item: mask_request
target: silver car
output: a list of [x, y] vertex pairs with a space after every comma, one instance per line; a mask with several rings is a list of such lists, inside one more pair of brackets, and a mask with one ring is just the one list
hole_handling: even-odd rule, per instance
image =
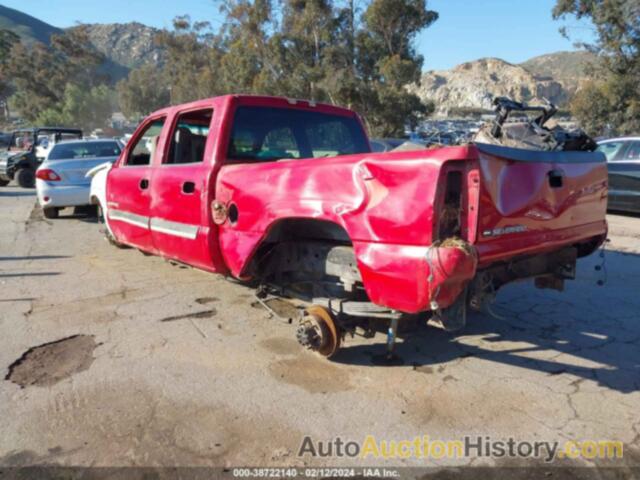
[[115, 162], [124, 146], [117, 140], [105, 139], [70, 141], [56, 144], [49, 153], [45, 161], [41, 164], [36, 173], [36, 185], [38, 200], [44, 212], [45, 218], [58, 218], [59, 210], [66, 207], [90, 205], [90, 193], [91, 179], [86, 177], [86, 173], [94, 167], [107, 162]]

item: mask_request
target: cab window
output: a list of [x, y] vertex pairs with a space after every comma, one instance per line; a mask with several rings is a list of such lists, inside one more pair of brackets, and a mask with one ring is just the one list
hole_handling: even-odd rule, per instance
[[149, 165], [155, 153], [160, 136], [165, 122], [165, 118], [152, 121], [148, 124], [132, 146], [126, 159], [125, 166], [140, 166]]
[[164, 161], [164, 164], [190, 164], [203, 162], [206, 143], [209, 134], [211, 121], [213, 114], [213, 109], [206, 109], [196, 111], [183, 113], [178, 116], [171, 140], [168, 154]]
[[288, 159], [331, 157], [341, 155], [370, 152], [367, 138], [356, 117], [336, 114], [329, 114], [303, 109], [242, 106], [236, 110], [226, 158], [233, 162], [264, 162]]

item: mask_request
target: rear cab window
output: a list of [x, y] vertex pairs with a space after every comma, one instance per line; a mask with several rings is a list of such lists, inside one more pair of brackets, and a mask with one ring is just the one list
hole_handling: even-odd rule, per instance
[[249, 163], [274, 161], [287, 159], [320, 158], [370, 152], [368, 140], [362, 127], [355, 116], [347, 116], [299, 109], [255, 106], [239, 106], [235, 112], [232, 130], [227, 151], [227, 158], [232, 163]]
[[123, 166], [127, 167], [140, 166], [146, 166], [150, 165], [152, 159], [157, 149], [158, 143], [166, 120], [165, 116], [151, 121], [146, 125], [140, 135], [136, 138], [128, 151], [128, 156], [124, 159]]

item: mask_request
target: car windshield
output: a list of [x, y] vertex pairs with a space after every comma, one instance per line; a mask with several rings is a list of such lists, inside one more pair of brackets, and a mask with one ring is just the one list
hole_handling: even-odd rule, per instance
[[17, 131], [12, 134], [11, 140], [9, 146], [9, 150], [27, 150], [31, 149], [34, 144], [36, 140], [35, 135], [33, 131]]
[[78, 142], [57, 144], [51, 151], [48, 157], [48, 161], [55, 160], [80, 159], [108, 157], [117, 157], [120, 153], [120, 147], [116, 141], [103, 141], [101, 142]]
[[604, 153], [608, 161], [612, 161], [616, 156], [620, 150], [624, 143], [625, 142], [619, 141], [615, 141], [613, 142], [609, 142], [603, 143], [598, 146], [597, 151]]
[[272, 161], [281, 159], [314, 158], [370, 152], [366, 135], [356, 117], [321, 113], [313, 111], [282, 108], [258, 107], [243, 106], [238, 108], [235, 114], [233, 127], [228, 150], [228, 159], [239, 161]]

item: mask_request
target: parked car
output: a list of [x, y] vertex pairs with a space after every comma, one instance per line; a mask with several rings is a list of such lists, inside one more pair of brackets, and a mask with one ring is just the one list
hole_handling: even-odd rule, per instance
[[373, 153], [358, 114], [335, 106], [282, 98], [230, 95], [162, 109], [143, 120], [116, 163], [93, 178], [104, 182], [104, 200], [99, 201], [116, 242], [211, 272], [261, 284], [260, 295], [292, 296], [305, 304], [295, 336], [302, 345], [329, 357], [336, 352], [346, 333], [387, 330], [391, 352], [399, 321], [406, 314], [426, 313], [450, 331], [464, 326], [467, 307], [480, 308], [506, 283], [532, 277], [539, 288], [562, 289], [565, 280], [574, 278], [577, 258], [593, 253], [605, 239], [607, 171], [604, 154], [596, 152], [523, 150], [496, 145], [473, 144], [427, 150]]
[[82, 130], [65, 128], [40, 127], [38, 128], [17, 130], [13, 132], [6, 152], [0, 153], [0, 187], [5, 186], [15, 179], [20, 187], [32, 189], [35, 185], [35, 172], [55, 144], [65, 140], [81, 139], [83, 135]]
[[409, 140], [404, 139], [386, 138], [380, 139], [370, 139], [370, 143], [372, 151], [378, 153], [391, 151]]
[[625, 137], [605, 140], [598, 143], [598, 150], [605, 154], [607, 158], [609, 181], [608, 205], [610, 210], [616, 210], [640, 213], [640, 137]]
[[87, 172], [97, 165], [114, 162], [120, 154], [123, 147], [121, 143], [116, 140], [80, 140], [59, 143], [54, 146], [36, 172], [36, 185], [38, 201], [43, 209], [46, 218], [58, 218], [59, 210], [66, 207], [90, 205], [90, 192], [91, 180], [86, 177]]
[[0, 132], [0, 148], [6, 148], [9, 146], [11, 138], [11, 134], [9, 133]]

